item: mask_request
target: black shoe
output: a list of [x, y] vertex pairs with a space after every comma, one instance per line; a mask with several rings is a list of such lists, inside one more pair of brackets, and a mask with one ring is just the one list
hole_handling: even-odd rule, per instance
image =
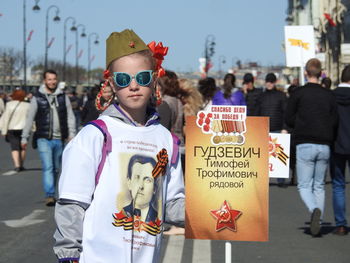
[[283, 182], [280, 182], [276, 185], [280, 188], [286, 188], [289, 186]]
[[310, 230], [312, 236], [314, 237], [319, 236], [321, 227], [320, 224], [321, 210], [319, 208], [315, 208], [312, 213], [311, 217]]
[[337, 226], [333, 232], [332, 232], [334, 235], [343, 236], [348, 234], [348, 230], [347, 230], [346, 226], [338, 226], [338, 228]]
[[19, 172], [21, 171], [20, 167], [17, 167], [13, 170], [18, 173]]
[[19, 168], [20, 171], [25, 171], [27, 169], [22, 166], [20, 167]]

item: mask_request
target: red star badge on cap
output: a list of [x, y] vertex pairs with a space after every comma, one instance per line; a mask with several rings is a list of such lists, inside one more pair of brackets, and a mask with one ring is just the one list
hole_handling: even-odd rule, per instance
[[231, 209], [226, 199], [220, 209], [216, 210], [212, 210], [210, 211], [211, 215], [217, 219], [216, 228], [217, 232], [227, 228], [233, 231], [237, 231], [236, 222], [238, 218], [242, 213], [243, 212], [237, 210]]
[[135, 48], [135, 42], [134, 41], [130, 41], [129, 44], [130, 49], [131, 48]]

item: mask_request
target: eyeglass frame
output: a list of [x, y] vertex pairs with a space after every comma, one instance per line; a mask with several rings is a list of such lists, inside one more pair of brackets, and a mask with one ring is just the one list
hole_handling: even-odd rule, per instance
[[[133, 75], [132, 75], [126, 72], [113, 72], [113, 80], [116, 85], [121, 88], [125, 88], [129, 86], [131, 83], [133, 79], [134, 79], [137, 84], [141, 86], [147, 87], [151, 83], [153, 78], [154, 72], [153, 70], [142, 70]], [[117, 83], [116, 78], [116, 77], [118, 73], [120, 73], [128, 75], [130, 77], [130, 81], [127, 85], [123, 86], [121, 86]], [[149, 73], [151, 77], [150, 76], [150, 81], [146, 84], [145, 85], [141, 84], [137, 81], [136, 77], [139, 73], [143, 73], [141, 72], [147, 72]]]

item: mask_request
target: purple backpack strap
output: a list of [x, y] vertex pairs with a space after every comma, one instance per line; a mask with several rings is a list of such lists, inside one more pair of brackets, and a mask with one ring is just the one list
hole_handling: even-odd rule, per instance
[[178, 160], [179, 152], [179, 146], [181, 141], [180, 140], [174, 133], [171, 133], [173, 140], [173, 152], [171, 162], [171, 164], [176, 164]]
[[102, 150], [102, 157], [100, 162], [98, 168], [95, 179], [95, 185], [97, 185], [99, 181], [101, 173], [103, 169], [107, 155], [112, 151], [112, 139], [107, 127], [104, 121], [100, 119], [98, 119], [87, 123], [94, 126], [100, 130], [103, 134], [104, 138], [104, 142]]

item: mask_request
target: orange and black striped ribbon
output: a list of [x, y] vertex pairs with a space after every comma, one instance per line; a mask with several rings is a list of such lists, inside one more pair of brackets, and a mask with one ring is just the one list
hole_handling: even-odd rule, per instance
[[157, 178], [160, 174], [161, 176], [165, 174], [166, 168], [168, 161], [168, 157], [167, 150], [163, 148], [157, 155], [157, 163], [152, 172], [152, 176], [155, 178]]

